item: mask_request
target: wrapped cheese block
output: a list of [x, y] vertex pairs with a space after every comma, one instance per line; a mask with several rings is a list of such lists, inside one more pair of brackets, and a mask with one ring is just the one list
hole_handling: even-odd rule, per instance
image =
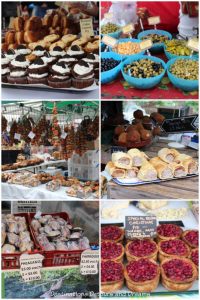
[[114, 164], [114, 166], [120, 168], [124, 169], [128, 170], [126, 169], [131, 169], [132, 167], [132, 160], [131, 156], [123, 152], [117, 152], [112, 154], [112, 161]]
[[173, 172], [173, 176], [177, 178], [186, 176], [187, 175], [187, 171], [185, 167], [184, 168], [183, 164], [179, 164], [175, 162], [171, 163], [168, 165], [172, 168]]
[[177, 150], [173, 149], [164, 148], [158, 151], [158, 157], [165, 162], [170, 163], [174, 161], [175, 161], [176, 156], [180, 155], [179, 154], [179, 152]]
[[142, 152], [136, 148], [132, 148], [134, 149], [130, 149], [128, 152], [129, 156], [130, 155], [132, 159], [132, 165], [136, 167], [140, 167], [144, 161], [146, 161], [148, 158], [144, 152]]
[[153, 165], [157, 172], [158, 178], [162, 179], [166, 179], [173, 178], [173, 172], [172, 168], [168, 164], [163, 161], [158, 157], [151, 158], [149, 162]]
[[157, 178], [157, 172], [155, 168], [148, 162], [147, 161], [143, 163], [138, 173], [138, 178], [143, 181], [149, 181], [156, 180]]
[[108, 162], [105, 168], [106, 171], [114, 178], [125, 178], [126, 176], [126, 170], [115, 167], [114, 163], [111, 161], [109, 162]]

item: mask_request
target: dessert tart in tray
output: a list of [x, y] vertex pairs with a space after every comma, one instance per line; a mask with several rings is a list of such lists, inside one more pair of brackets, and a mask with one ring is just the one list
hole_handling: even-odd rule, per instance
[[124, 252], [124, 248], [121, 243], [117, 243], [109, 241], [103, 241], [101, 244], [101, 257], [102, 261], [106, 261], [110, 260], [121, 263], [123, 262]]
[[179, 226], [172, 224], [162, 224], [157, 227], [157, 240], [158, 242], [164, 240], [168, 240], [179, 239], [181, 237], [183, 230]]
[[129, 289], [134, 292], [150, 292], [154, 291], [157, 287], [159, 282], [160, 274], [160, 268], [158, 264], [152, 259], [141, 258], [141, 259], [129, 262], [126, 266], [124, 275], [126, 280], [126, 284]]
[[197, 230], [187, 230], [183, 232], [182, 237], [183, 241], [188, 244], [189, 247], [192, 248], [198, 248], [199, 246], [199, 231]]
[[195, 248], [191, 250], [191, 253], [190, 258], [195, 265], [197, 269], [198, 274], [199, 276], [199, 249], [197, 248]]
[[161, 271], [162, 283], [164, 287], [168, 290], [175, 291], [185, 291], [191, 288], [198, 275], [197, 270], [195, 265], [190, 259], [186, 258], [180, 258], [176, 257], [178, 258], [171, 258], [163, 260], [161, 264]]
[[106, 293], [110, 293], [121, 289], [123, 287], [124, 281], [124, 271], [122, 263], [118, 263], [113, 261], [102, 261], [101, 266], [101, 290]]
[[125, 250], [126, 256], [128, 261], [136, 260], [142, 258], [147, 258], [152, 259], [156, 261], [157, 259], [158, 247], [156, 243], [151, 239], [149, 238], [145, 238], [147, 239], [135, 239], [132, 241], [128, 242], [128, 243], [125, 248]]
[[117, 226], [109, 225], [108, 226], [102, 227], [101, 230], [101, 241], [110, 241], [118, 243], [118, 242], [122, 242], [122, 241], [124, 238], [124, 229], [121, 228]]
[[161, 262], [165, 259], [175, 257], [181, 257], [186, 258], [190, 256], [190, 249], [188, 245], [183, 241], [179, 239], [174, 239], [176, 240], [172, 240], [160, 241], [158, 244], [159, 253], [158, 256], [160, 262]]

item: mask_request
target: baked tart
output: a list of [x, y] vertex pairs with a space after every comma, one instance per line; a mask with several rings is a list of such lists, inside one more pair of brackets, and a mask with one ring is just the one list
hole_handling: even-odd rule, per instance
[[113, 261], [103, 261], [101, 264], [101, 290], [106, 293], [108, 293], [116, 291], [121, 289], [124, 283], [124, 271], [122, 263], [118, 263]]
[[191, 253], [190, 258], [195, 265], [197, 269], [198, 274], [199, 272], [199, 249], [197, 248], [195, 248], [191, 250]]
[[161, 271], [162, 283], [164, 287], [168, 290], [175, 291], [185, 291], [191, 288], [198, 275], [197, 270], [195, 265], [190, 259], [186, 258], [171, 258], [169, 259], [165, 259], [161, 264]]
[[190, 256], [190, 249], [188, 245], [183, 241], [178, 239], [174, 239], [176, 240], [171, 240], [161, 241], [158, 243], [159, 255], [158, 253], [159, 261], [161, 262], [165, 259], [175, 257], [181, 257], [186, 258]]
[[160, 274], [160, 268], [158, 264], [152, 259], [147, 259], [141, 258], [141, 259], [129, 262], [126, 266], [124, 275], [126, 280], [126, 284], [129, 289], [134, 292], [150, 292], [154, 291], [157, 287], [159, 282]]
[[101, 241], [110, 241], [118, 243], [118, 242], [122, 242], [122, 241], [124, 238], [124, 229], [121, 228], [117, 226], [109, 225], [108, 226], [102, 227], [101, 230]]
[[183, 241], [188, 244], [189, 247], [192, 248], [198, 248], [199, 246], [199, 231], [197, 230], [187, 230], [183, 232], [182, 237]]
[[142, 258], [147, 258], [152, 259], [156, 261], [157, 259], [158, 248], [156, 243], [151, 239], [147, 239], [135, 239], [134, 240], [129, 242], [126, 246], [125, 249], [126, 256], [128, 261], [136, 260]]
[[157, 227], [157, 240], [158, 242], [163, 240], [167, 240], [178, 239], [181, 237], [183, 230], [179, 226], [172, 224], [162, 224]]
[[101, 244], [101, 257], [102, 261], [106, 261], [111, 260], [117, 262], [123, 262], [124, 252], [124, 248], [122, 245], [122, 244], [109, 241], [103, 241]]

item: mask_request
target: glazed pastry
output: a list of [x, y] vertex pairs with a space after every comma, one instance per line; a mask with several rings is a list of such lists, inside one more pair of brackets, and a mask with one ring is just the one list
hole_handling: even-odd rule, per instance
[[111, 162], [108, 162], [105, 168], [105, 172], [106, 171], [114, 178], [125, 178], [126, 176], [126, 170], [124, 170], [120, 168], [115, 167], [114, 163], [110, 161]]
[[191, 288], [198, 275], [197, 270], [194, 263], [189, 259], [185, 258], [168, 258], [170, 259], [165, 259], [161, 264], [161, 273], [162, 283], [164, 287], [168, 290], [173, 291], [185, 291]]
[[145, 258], [152, 259], [156, 261], [157, 259], [158, 248], [156, 243], [151, 239], [145, 238], [147, 239], [135, 239], [127, 244], [125, 250], [126, 256], [128, 261], [136, 260], [141, 258]]
[[58, 41], [60, 37], [58, 34], [50, 34], [52, 35], [48, 35], [44, 37], [44, 41], [47, 42], [53, 43], [54, 42]]
[[26, 47], [25, 45], [21, 44], [17, 46], [16, 50], [16, 54], [18, 55], [22, 54], [23, 55], [27, 55], [31, 53], [31, 50]]
[[102, 261], [101, 264], [101, 291], [105, 292], [106, 293], [110, 293], [121, 289], [124, 283], [124, 276], [123, 272], [124, 272], [122, 263], [118, 263], [113, 261]]
[[179, 226], [172, 224], [162, 224], [157, 227], [157, 240], [159, 241], [166, 240], [170, 240], [179, 239], [181, 237], [183, 230]]
[[16, 17], [14, 20], [13, 24], [15, 31], [19, 32], [24, 30], [24, 21], [23, 17]]
[[191, 248], [195, 248], [199, 247], [199, 231], [197, 230], [187, 230], [183, 232], [182, 237], [183, 241]]
[[69, 34], [65, 35], [60, 39], [66, 44], [64, 45], [69, 46], [73, 41], [77, 39], [77, 35]]
[[84, 37], [81, 37], [81, 38], [74, 40], [71, 45], [73, 46], [74, 45], [83, 46], [89, 41], [88, 38]]
[[65, 46], [64, 42], [63, 42], [60, 40], [56, 42], [52, 44], [51, 43], [49, 50], [52, 51], [53, 51], [54, 47], [58, 46], [59, 47], [63, 49], [64, 51]]
[[183, 164], [178, 164], [175, 162], [171, 163], [170, 162], [169, 166], [172, 170], [173, 174], [174, 177], [178, 178], [183, 177], [187, 175], [187, 171], [185, 167], [184, 168]]
[[18, 45], [23, 44], [24, 44], [25, 40], [24, 42], [24, 31], [18, 31], [20, 32], [15, 32], [15, 40]]
[[28, 80], [29, 84], [47, 84], [48, 71], [48, 67], [47, 63], [44, 62], [41, 58], [37, 58], [28, 68]]
[[79, 45], [75, 45], [70, 47], [69, 47], [66, 53], [67, 54], [77, 59], [81, 59], [84, 58], [85, 54], [81, 47], [77, 46]]
[[124, 238], [124, 229], [121, 228], [117, 226], [109, 225], [101, 228], [101, 241], [110, 241], [118, 243], [118, 242], [122, 242], [122, 241]]
[[37, 31], [25, 31], [24, 34], [24, 40], [27, 44], [31, 43], [36, 42], [40, 39], [41, 35], [41, 32], [39, 31], [35, 32]]
[[170, 165], [161, 160], [159, 157], [155, 157], [155, 158], [150, 159], [150, 161], [149, 161], [154, 168], [155, 168], [157, 172], [158, 178], [162, 179], [166, 179], [173, 178], [173, 170], [170, 166]]
[[9, 45], [10, 44], [14, 44], [15, 42], [15, 32], [13, 31], [8, 31], [7, 33], [6, 31], [5, 38], [5, 43]]
[[121, 263], [123, 262], [124, 250], [124, 246], [123, 248], [122, 244], [108, 241], [105, 241], [101, 243], [101, 257], [102, 261], [106, 261], [110, 260]]
[[138, 173], [138, 179], [140, 179], [142, 181], [152, 181], [157, 179], [157, 171], [150, 163], [146, 161], [146, 162], [143, 163]]
[[92, 51], [93, 53], [96, 52], [98, 53], [99, 51], [99, 40], [97, 40], [93, 42], [88, 42], [85, 46], [84, 48], [85, 52], [91, 53]]
[[148, 157], [144, 154], [145, 153], [141, 151], [136, 148], [132, 149], [130, 149], [127, 153], [131, 156], [132, 160], [132, 164], [133, 166], [138, 167], [142, 166], [143, 162], [145, 162], [146, 161]]
[[126, 266], [124, 276], [125, 274], [126, 284], [128, 288], [128, 289], [134, 292], [150, 292], [154, 291], [157, 287], [159, 282], [160, 276], [160, 270], [159, 266], [155, 261], [151, 259], [141, 258], [141, 259], [129, 262]]
[[180, 155], [179, 154], [179, 152], [177, 150], [173, 149], [164, 148], [158, 151], [158, 157], [162, 160], [167, 163], [171, 163], [175, 161], [176, 156]]
[[181, 257], [186, 258], [190, 256], [190, 249], [184, 241], [178, 239], [175, 239], [171, 240], [161, 241], [158, 243], [159, 255], [158, 253], [159, 260], [161, 263], [164, 259], [168, 258], [177, 257]]
[[124, 169], [132, 169], [132, 159], [130, 155], [123, 152], [117, 152], [112, 154], [112, 161], [115, 166], [116, 167]]

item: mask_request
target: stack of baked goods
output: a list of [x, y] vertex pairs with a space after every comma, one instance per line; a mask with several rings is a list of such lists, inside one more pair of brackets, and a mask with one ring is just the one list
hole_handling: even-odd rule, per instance
[[114, 135], [114, 141], [116, 144], [123, 145], [129, 148], [131, 147], [135, 147], [139, 148], [150, 143], [153, 137], [156, 136], [160, 135], [161, 131], [161, 130], [160, 126], [165, 119], [165, 117], [157, 112], [153, 112], [150, 116], [144, 116], [143, 111], [138, 109], [139, 110], [134, 111], [133, 116], [134, 118], [132, 122], [132, 125], [120, 125], [115, 128]]
[[[127, 240], [124, 235], [124, 229], [117, 226], [109, 225], [102, 227], [101, 232], [102, 245], [101, 246], [101, 256], [102, 260], [101, 271], [101, 290], [106, 293], [110, 293], [115, 291], [119, 291], [125, 284], [130, 291], [135, 292], [151, 292], [155, 290], [160, 282], [167, 290], [176, 291], [184, 291], [190, 289], [198, 277], [198, 252], [199, 234], [198, 230], [189, 230], [183, 231], [181, 227], [173, 224], [162, 224], [157, 227], [157, 234], [154, 239], [147, 238]], [[125, 256], [128, 262], [125, 264]]]
[[12, 164], [8, 164], [2, 165], [1, 169], [2, 171], [13, 170], [17, 170], [19, 168], [23, 168], [36, 165], [40, 164], [44, 162], [44, 160], [37, 157], [34, 157], [30, 159], [22, 159], [22, 157], [20, 154], [20, 159], [16, 161], [18, 162]]
[[135, 148], [136, 149], [130, 149], [127, 153], [121, 152], [117, 152], [112, 154], [112, 160], [107, 163], [105, 170], [114, 178], [124, 179], [127, 178], [136, 178], [140, 181], [152, 181], [158, 179], [158, 178], [163, 180], [175, 178], [186, 177], [187, 175], [198, 174], [198, 165], [197, 161], [188, 155], [179, 153], [177, 150], [173, 149], [164, 148], [158, 151], [158, 156], [150, 159], [145, 153]]

